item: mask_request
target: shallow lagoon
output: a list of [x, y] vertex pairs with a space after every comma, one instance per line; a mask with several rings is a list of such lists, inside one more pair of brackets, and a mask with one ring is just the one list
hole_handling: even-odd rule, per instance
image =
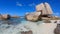
[[[0, 20], [0, 34], [21, 34], [21, 31], [27, 31], [32, 30], [33, 32], [33, 34], [54, 34], [54, 32], [53, 31], [56, 26], [56, 23], [44, 23], [43, 21], [33, 22], [27, 21], [23, 18], [19, 18], [15, 19], [16, 18], [12, 18], [9, 20]], [[8, 24], [7, 25], [7, 23], [8, 23]]]

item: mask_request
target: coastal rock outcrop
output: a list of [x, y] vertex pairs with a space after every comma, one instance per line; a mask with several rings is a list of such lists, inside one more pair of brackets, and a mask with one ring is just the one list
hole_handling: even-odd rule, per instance
[[47, 2], [39, 4], [36, 6], [36, 8], [37, 12], [38, 11], [42, 10], [42, 15], [49, 15], [53, 14], [53, 12], [50, 6]]
[[42, 13], [40, 12], [34, 12], [29, 14], [28, 14], [25, 16], [27, 20], [32, 21], [38, 21], [38, 18], [41, 18], [38, 16]]
[[27, 20], [31, 20], [35, 21], [38, 20], [42, 20], [41, 16], [42, 17], [45, 17], [43, 18], [47, 17], [45, 18], [51, 18], [53, 17], [49, 17], [53, 14], [53, 12], [50, 6], [47, 2], [39, 4], [36, 6], [36, 12], [28, 13], [27, 12], [26, 18]]
[[30, 21], [37, 21], [38, 19], [38, 17], [37, 16], [27, 15], [26, 14], [26, 19]]
[[0, 15], [0, 19], [6, 20], [11, 18], [12, 17], [8, 14], [4, 14], [6, 15]]
[[2, 15], [3, 19], [10, 19], [11, 16], [8, 14], [4, 14], [6, 15]]

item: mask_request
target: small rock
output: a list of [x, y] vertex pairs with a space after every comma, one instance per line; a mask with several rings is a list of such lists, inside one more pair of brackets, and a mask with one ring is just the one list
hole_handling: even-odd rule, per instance
[[22, 31], [21, 34], [33, 34], [31, 30], [29, 31], [24, 31], [26, 32]]
[[57, 21], [53, 22], [56, 23], [57, 23]]
[[60, 24], [57, 24], [57, 26], [54, 31], [54, 34], [60, 34]]
[[51, 21], [47, 20], [45, 20], [44, 23], [51, 23]]

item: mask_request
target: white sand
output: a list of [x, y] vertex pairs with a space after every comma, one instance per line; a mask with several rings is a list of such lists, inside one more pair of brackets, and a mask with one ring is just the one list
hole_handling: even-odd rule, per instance
[[54, 34], [54, 29], [55, 29], [57, 24], [55, 23], [44, 23], [46, 24], [43, 23], [38, 25], [34, 23], [27, 23], [26, 26], [30, 28], [31, 28], [31, 29], [33, 32], [33, 34]]

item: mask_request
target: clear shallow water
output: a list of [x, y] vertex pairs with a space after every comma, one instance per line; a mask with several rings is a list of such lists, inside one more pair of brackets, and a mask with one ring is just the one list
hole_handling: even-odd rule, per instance
[[[40, 32], [40, 30], [44, 29], [44, 27], [47, 27], [42, 24], [43, 22], [44, 21], [33, 22], [27, 21], [23, 18], [16, 18], [18, 19], [14, 18], [9, 19], [11, 20], [0, 20], [0, 34], [21, 34], [21, 31], [27, 31], [31, 30], [35, 33], [32, 34], [38, 34], [43, 32], [45, 31]], [[53, 26], [52, 23], [51, 25]], [[8, 23], [8, 24], [7, 25], [7, 23]], [[55, 25], [54, 24], [54, 26], [55, 26]], [[46, 30], [47, 29], [45, 29], [45, 30]], [[36, 31], [37, 31], [37, 32], [36, 33]]]

